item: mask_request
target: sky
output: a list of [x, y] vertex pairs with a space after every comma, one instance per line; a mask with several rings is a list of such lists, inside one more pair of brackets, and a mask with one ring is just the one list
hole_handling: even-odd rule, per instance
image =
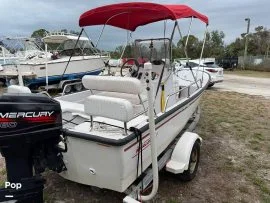
[[[96, 7], [114, 3], [127, 2], [132, 2], [128, 0], [76, 0], [0, 0], [0, 36], [30, 36], [34, 30], [43, 28], [49, 31], [53, 31], [63, 29], [80, 31], [78, 24], [80, 15], [86, 11]], [[214, 30], [224, 31], [225, 35], [225, 43], [227, 44], [235, 40], [235, 38], [246, 32], [247, 26], [245, 18], [249, 17], [251, 20], [251, 25], [250, 29], [252, 33], [255, 27], [261, 25], [270, 29], [270, 1], [268, 0], [163, 0], [151, 1], [143, 0], [146, 2], [173, 4], [185, 4], [202, 13], [208, 16], [209, 20], [209, 31]], [[105, 29], [100, 42], [99, 47], [105, 50], [111, 50], [115, 47], [124, 44], [127, 39], [127, 34], [124, 30], [107, 26]], [[138, 38], [163, 37], [164, 22], [160, 22], [138, 28], [132, 35], [132, 41]], [[191, 33], [202, 40], [205, 27], [199, 20], [195, 19], [192, 24]], [[103, 26], [86, 27], [87, 33], [95, 43]], [[189, 24], [189, 20], [185, 19], [179, 21], [183, 34], [187, 34]], [[168, 21], [167, 28], [167, 33], [170, 33], [173, 23]], [[133, 2], [138, 0], [132, 0]]]

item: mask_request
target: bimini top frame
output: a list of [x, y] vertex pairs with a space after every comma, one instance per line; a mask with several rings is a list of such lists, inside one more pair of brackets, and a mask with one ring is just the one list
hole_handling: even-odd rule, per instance
[[[137, 27], [156, 22], [164, 20], [171, 20], [175, 21], [175, 25], [171, 37], [171, 42], [174, 35], [175, 29], [177, 29], [182, 40], [182, 36], [179, 25], [177, 21], [178, 19], [187, 18], [191, 18], [188, 34], [188, 36], [184, 45], [184, 50], [186, 58], [188, 59], [187, 46], [190, 33], [191, 26], [193, 18], [197, 18], [206, 24], [206, 28], [209, 23], [208, 17], [200, 13], [185, 5], [178, 5], [174, 4], [168, 5], [167, 4], [163, 5], [154, 3], [142, 2], [132, 2], [128, 3], [121, 3], [108, 5], [89, 10], [84, 13], [80, 16], [79, 23], [80, 27], [98, 25], [103, 25], [103, 27], [96, 44], [96, 48], [106, 25], [109, 25], [127, 30], [132, 32], [136, 30]], [[202, 57], [205, 42], [206, 34], [204, 37], [203, 45], [200, 58]], [[194, 78], [195, 83], [196, 81], [195, 76], [192, 71]], [[125, 48], [124, 49], [121, 56], [124, 54]], [[128, 44], [128, 38], [127, 41]], [[197, 78], [197, 72], [196, 75]]]

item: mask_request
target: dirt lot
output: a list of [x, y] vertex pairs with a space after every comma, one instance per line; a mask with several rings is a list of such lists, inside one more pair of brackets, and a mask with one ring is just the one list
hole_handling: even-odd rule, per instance
[[244, 76], [252, 77], [267, 78], [269, 79], [270, 77], [270, 72], [255, 71], [249, 70], [236, 70], [232, 71], [224, 70], [224, 73], [227, 74], [233, 75]]
[[[202, 114], [197, 130], [203, 140], [201, 155], [201, 160], [197, 176], [193, 181], [186, 183], [180, 181], [175, 177], [163, 171], [160, 175], [160, 186], [158, 194], [153, 202], [175, 203], [178, 202], [238, 202], [248, 202], [253, 203], [255, 202], [270, 203], [270, 99], [261, 96], [257, 96], [225, 91], [218, 91], [225, 82], [206, 91], [201, 102]], [[48, 172], [45, 177], [47, 181], [45, 189], [45, 202], [121, 202], [124, 195], [116, 192], [105, 190], [101, 190], [82, 185], [65, 180], [54, 173]], [[4, 182], [5, 172], [0, 160], [0, 184]], [[239, 81], [226, 76], [226, 80]]]
[[270, 98], [270, 73], [265, 73], [269, 75], [269, 77], [267, 78], [255, 77], [251, 77], [251, 73], [249, 76], [236, 75], [232, 74], [225, 74], [224, 77], [224, 81], [221, 83], [215, 84], [214, 89], [217, 89], [223, 91], [231, 91], [248, 94], [253, 95], [258, 95], [263, 96], [267, 98]]

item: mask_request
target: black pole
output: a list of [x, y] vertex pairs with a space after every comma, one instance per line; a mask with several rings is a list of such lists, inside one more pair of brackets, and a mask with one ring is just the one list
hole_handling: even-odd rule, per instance
[[162, 80], [164, 72], [164, 71], [166, 64], [167, 54], [166, 50], [167, 50], [165, 39], [165, 36], [166, 28], [164, 23], [164, 40], [165, 54], [165, 61], [162, 69], [158, 83], [157, 90], [156, 88], [155, 100], [158, 94], [159, 90]]
[[60, 83], [63, 79], [63, 77], [66, 71], [72, 57], [74, 55], [75, 49], [77, 45], [82, 34], [84, 30], [84, 28], [82, 28], [80, 33], [76, 42], [72, 53], [71, 54], [67, 64], [63, 73], [61, 77]]

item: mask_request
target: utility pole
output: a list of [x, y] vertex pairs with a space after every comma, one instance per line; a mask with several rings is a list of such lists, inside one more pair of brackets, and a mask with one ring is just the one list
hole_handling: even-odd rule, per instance
[[268, 59], [269, 54], [270, 42], [268, 42], [266, 53], [266, 59]]
[[245, 45], [244, 56], [243, 69], [245, 69], [246, 58], [247, 56], [248, 43], [248, 39], [250, 24], [250, 18], [246, 18], [245, 21], [247, 21], [247, 32], [245, 38]]

